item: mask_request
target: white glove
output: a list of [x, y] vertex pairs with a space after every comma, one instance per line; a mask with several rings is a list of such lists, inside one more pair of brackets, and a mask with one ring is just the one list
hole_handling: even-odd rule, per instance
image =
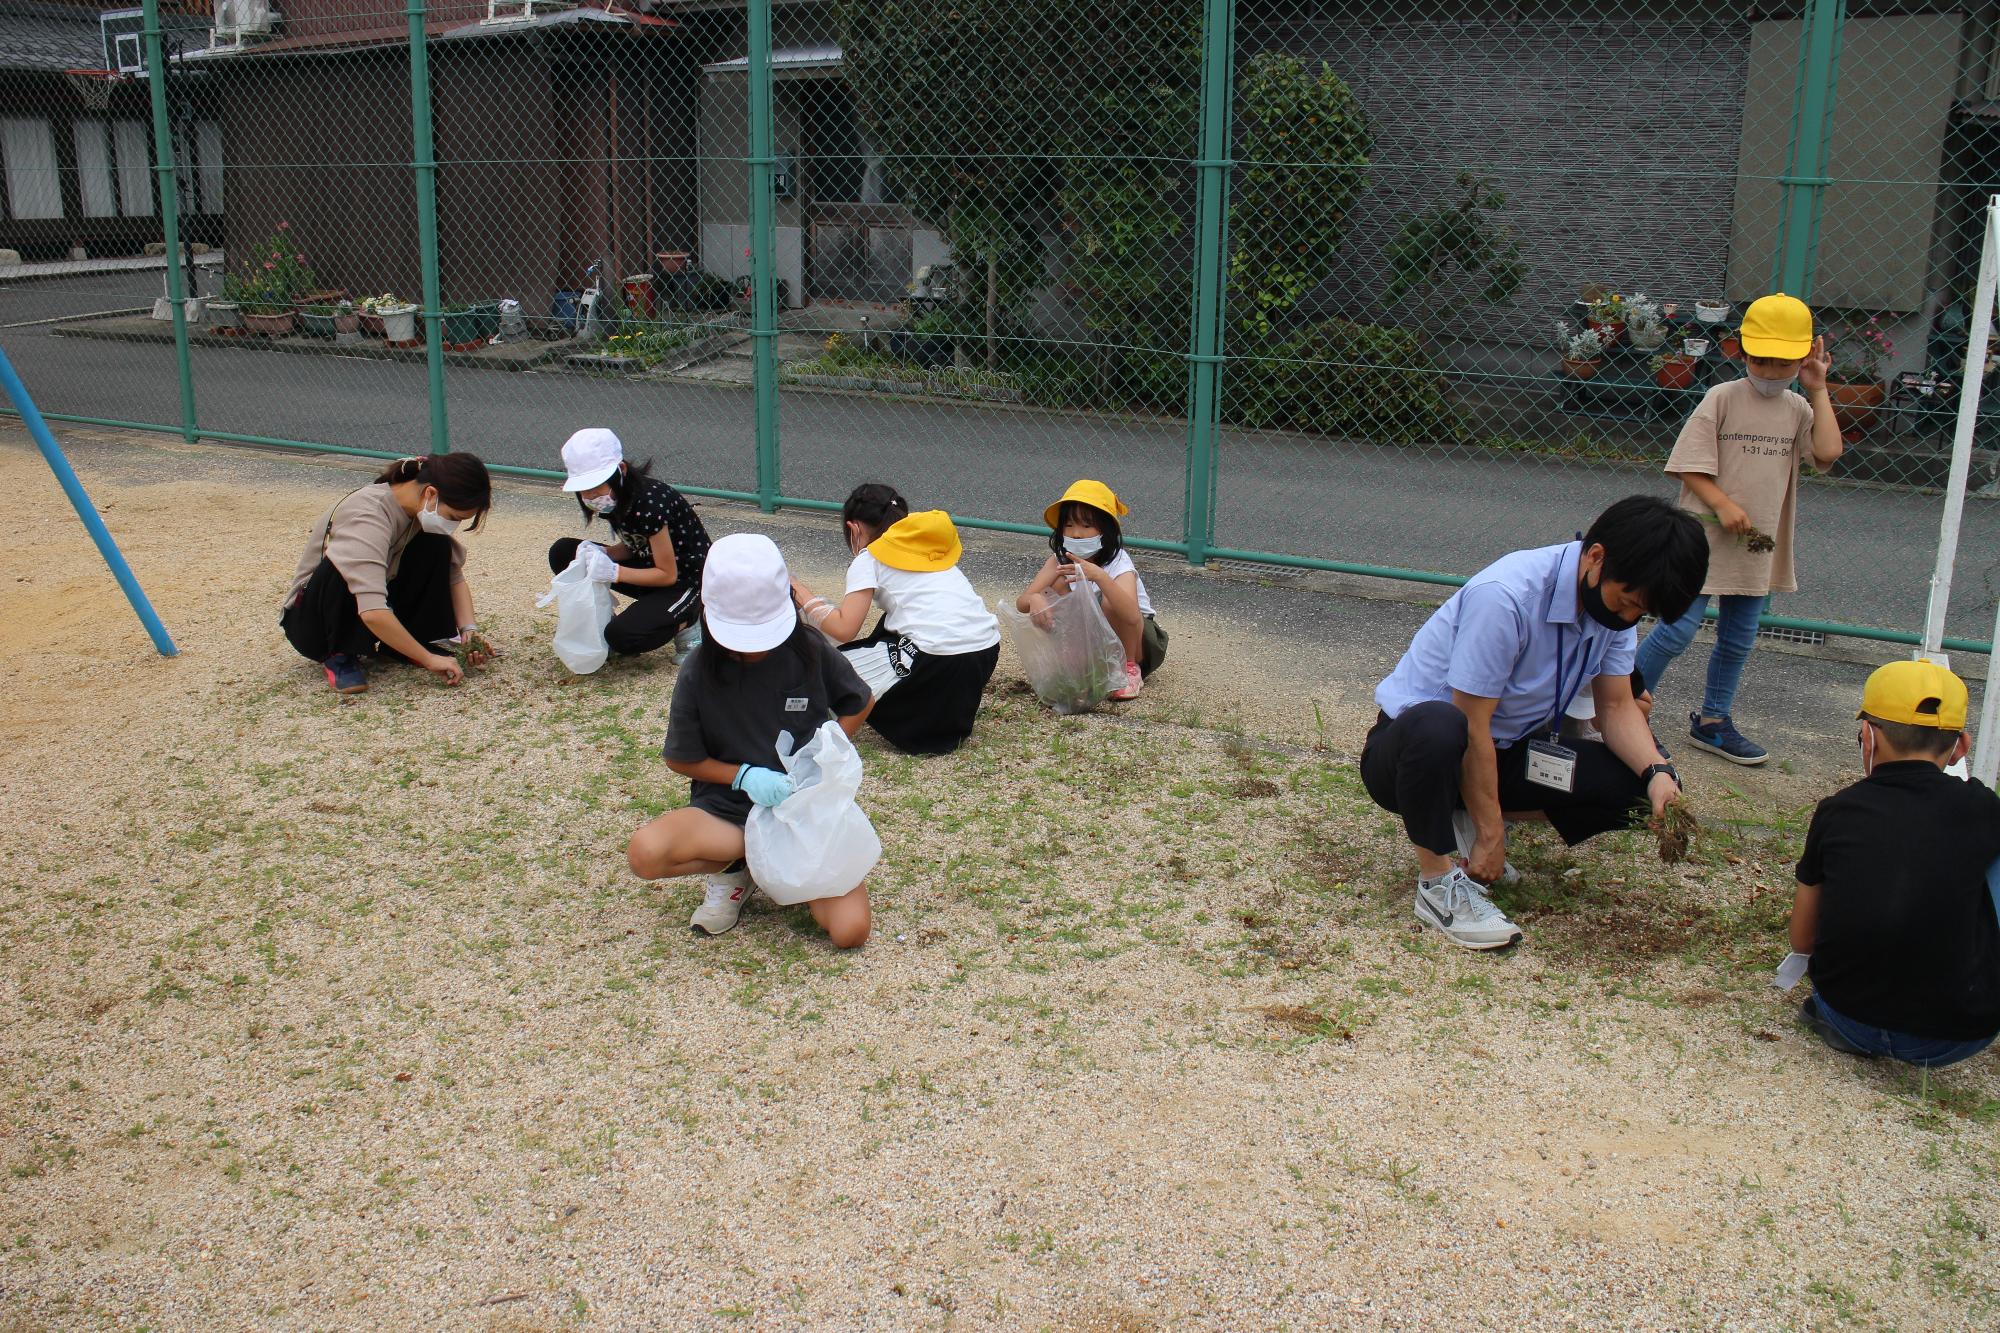
[[579, 544], [578, 557], [586, 562], [586, 577], [593, 581], [609, 584], [615, 582], [619, 576], [620, 568], [616, 562], [611, 559], [603, 546], [596, 543], [587, 542]]

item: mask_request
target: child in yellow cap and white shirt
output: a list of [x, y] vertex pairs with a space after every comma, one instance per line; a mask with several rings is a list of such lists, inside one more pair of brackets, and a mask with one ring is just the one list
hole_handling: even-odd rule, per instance
[[[1678, 622], [1656, 626], [1640, 646], [1635, 667], [1646, 691], [1656, 689], [1669, 664], [1692, 642], [1711, 596], [1718, 600], [1717, 641], [1710, 655], [1702, 709], [1690, 715], [1692, 745], [1744, 766], [1764, 763], [1768, 752], [1738, 731], [1730, 714], [1764, 606], [1772, 592], [1797, 590], [1792, 549], [1800, 466], [1826, 470], [1843, 454], [1843, 442], [1826, 386], [1831, 359], [1823, 337], [1814, 337], [1811, 311], [1797, 299], [1778, 292], [1750, 304], [1739, 329], [1746, 376], [1710, 388], [1682, 430], [1664, 470], [1681, 483], [1680, 507], [1705, 518], [1710, 549], [1709, 570], [1701, 594]], [[1804, 394], [1790, 390], [1795, 379]]]
[[1082, 478], [1071, 485], [1061, 498], [1044, 511], [1052, 554], [1016, 600], [1016, 610], [1032, 616], [1049, 610], [1050, 600], [1080, 583], [1090, 584], [1125, 650], [1125, 683], [1108, 697], [1119, 702], [1137, 697], [1143, 682], [1165, 661], [1169, 635], [1158, 624], [1152, 603], [1129, 552], [1124, 547], [1119, 519], [1129, 514], [1129, 508], [1102, 482]]
[[[793, 579], [793, 596], [802, 617], [832, 639], [870, 688], [876, 701], [868, 722], [888, 743], [907, 753], [940, 754], [955, 751], [970, 734], [998, 659], [1000, 635], [997, 622], [957, 565], [963, 546], [948, 513], [938, 510], [911, 513], [907, 501], [887, 484], [866, 483], [853, 490], [842, 508], [842, 528], [851, 557], [843, 600], [836, 606]], [[874, 633], [861, 637], [870, 609], [879, 604], [884, 612]]]

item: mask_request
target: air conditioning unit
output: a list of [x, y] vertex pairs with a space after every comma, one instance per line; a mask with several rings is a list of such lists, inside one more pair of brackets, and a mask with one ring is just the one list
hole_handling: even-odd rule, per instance
[[210, 34], [210, 50], [230, 50], [241, 49], [250, 43], [250, 39], [270, 34], [279, 17], [268, 0], [214, 0], [214, 19]]
[[533, 19], [538, 12], [544, 13], [575, 8], [574, 0], [487, 0], [488, 14], [483, 23], [494, 25], [520, 22]]

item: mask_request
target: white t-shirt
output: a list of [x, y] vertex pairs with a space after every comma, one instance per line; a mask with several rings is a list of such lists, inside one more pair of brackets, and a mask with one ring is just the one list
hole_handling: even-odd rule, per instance
[[1121, 549], [1116, 555], [1104, 568], [1105, 573], [1114, 579], [1125, 573], [1133, 573], [1135, 577], [1137, 603], [1143, 617], [1154, 615], [1154, 608], [1150, 600], [1143, 581], [1137, 574], [1136, 567], [1128, 551]]
[[890, 568], [865, 549], [854, 557], [847, 574], [846, 593], [872, 589], [875, 601], [883, 608], [885, 626], [911, 640], [923, 653], [945, 656], [976, 652], [998, 645], [1000, 637], [997, 621], [958, 567], [932, 572], [912, 572]]

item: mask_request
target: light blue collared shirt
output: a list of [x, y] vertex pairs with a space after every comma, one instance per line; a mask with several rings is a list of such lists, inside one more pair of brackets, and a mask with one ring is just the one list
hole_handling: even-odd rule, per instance
[[1374, 691], [1378, 707], [1392, 718], [1422, 701], [1450, 701], [1453, 691], [1499, 700], [1490, 724], [1493, 741], [1504, 748], [1548, 729], [1572, 700], [1597, 676], [1629, 675], [1636, 657], [1636, 629], [1608, 630], [1582, 612], [1577, 592], [1582, 542], [1572, 542], [1508, 554], [1475, 575], [1424, 623], [1394, 670]]

